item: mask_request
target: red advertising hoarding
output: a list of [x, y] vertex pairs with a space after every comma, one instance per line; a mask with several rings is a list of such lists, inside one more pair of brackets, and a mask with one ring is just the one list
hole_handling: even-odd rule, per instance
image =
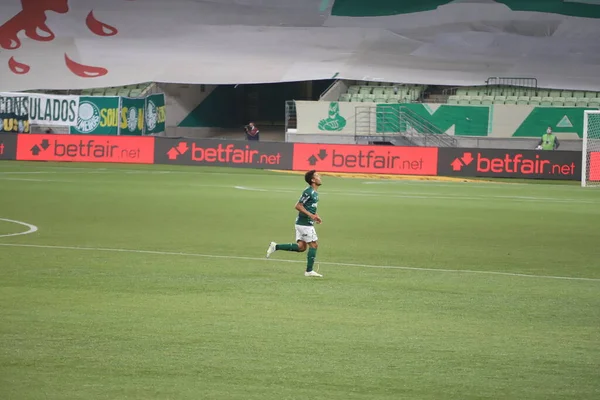
[[447, 148], [441, 148], [439, 154], [438, 173], [442, 176], [487, 177], [523, 178], [546, 179], [577, 180], [581, 179], [581, 152], [571, 151], [548, 151], [489, 149]]
[[111, 136], [69, 135], [19, 134], [17, 145], [17, 160], [38, 161], [61, 161], [84, 162], [127, 163], [150, 164], [154, 163], [154, 137]]
[[590, 181], [600, 181], [600, 152], [591, 152], [589, 156], [590, 161], [589, 166], [589, 172], [588, 176]]
[[293, 145], [288, 143], [270, 142], [223, 140], [212, 139], [156, 138], [155, 147], [155, 163], [159, 164], [221, 166], [251, 168], [286, 169], [292, 169], [292, 159]]
[[296, 143], [294, 147], [293, 170], [309, 170], [314, 169], [325, 172], [364, 173], [411, 175], [437, 175], [437, 161], [438, 149], [429, 147], [370, 146], [353, 145], [311, 144], [302, 144]]

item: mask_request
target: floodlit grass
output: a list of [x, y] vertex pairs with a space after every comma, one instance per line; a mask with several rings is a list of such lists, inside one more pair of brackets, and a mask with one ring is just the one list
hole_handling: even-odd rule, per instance
[[[26, 236], [0, 237], [0, 399], [574, 399], [600, 399], [600, 267], [598, 244], [600, 228], [600, 192], [571, 185], [374, 181], [324, 177], [318, 210], [325, 223], [317, 228], [321, 245], [316, 259], [324, 279], [303, 277], [306, 254], [278, 252], [268, 261], [263, 257], [269, 241], [293, 241], [294, 204], [305, 186], [301, 176], [252, 170], [150, 166], [0, 162], [0, 217], [37, 225], [40, 231]], [[0, 236], [28, 228], [0, 220]]]

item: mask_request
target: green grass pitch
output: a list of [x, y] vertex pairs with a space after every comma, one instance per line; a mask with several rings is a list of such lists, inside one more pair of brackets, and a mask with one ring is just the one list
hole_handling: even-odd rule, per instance
[[238, 169], [119, 165], [0, 162], [0, 218], [33, 224], [40, 229], [29, 235], [5, 236], [28, 230], [26, 226], [0, 220], [0, 399], [257, 399], [600, 399], [600, 191], [568, 185], [387, 181], [323, 177], [318, 211], [325, 222], [316, 228], [321, 242], [316, 261], [324, 278], [304, 278], [305, 254], [277, 252], [267, 261], [264, 254], [270, 241], [293, 242], [294, 205], [305, 185], [300, 175]]

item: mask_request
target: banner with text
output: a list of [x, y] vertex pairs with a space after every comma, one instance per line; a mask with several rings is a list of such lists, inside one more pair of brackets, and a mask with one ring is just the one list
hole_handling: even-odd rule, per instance
[[27, 96], [13, 95], [0, 95], [0, 132], [19, 133], [29, 133], [29, 100]]
[[144, 135], [150, 135], [160, 133], [165, 131], [166, 111], [165, 100], [164, 94], [154, 94], [145, 98], [145, 128]]
[[157, 137], [155, 147], [155, 164], [162, 164], [218, 166], [291, 170], [294, 145], [289, 143], [269, 142], [258, 142], [232, 141], [209, 139], [181, 139], [161, 138]]
[[84, 134], [107, 135], [117, 135], [119, 128], [119, 97], [108, 97], [82, 96], [79, 103], [77, 125], [70, 128], [70, 134]]
[[66, 135], [20, 134], [18, 138], [16, 159], [31, 161], [60, 161], [83, 162], [128, 163], [150, 164], [154, 163], [154, 138], [150, 137], [97, 136], [89, 135]]
[[374, 146], [348, 145], [324, 145], [295, 143], [294, 147], [293, 170], [308, 170], [315, 169], [326, 172], [370, 173], [383, 174], [422, 175], [437, 175], [437, 161], [438, 149], [427, 147]]
[[133, 98], [121, 97], [120, 124], [120, 134], [123, 135], [137, 135], [135, 136], [143, 135], [145, 126], [144, 110], [145, 106], [145, 98]]
[[563, 180], [581, 180], [581, 165], [582, 161], [581, 152], [575, 151], [546, 151], [524, 150], [480, 149], [452, 148], [439, 148], [438, 170], [439, 176], [490, 177], [525, 178]]
[[[32, 93], [0, 93], [0, 104], [11, 105], [19, 107], [21, 116], [26, 114], [30, 124], [49, 126], [75, 126], [77, 123], [77, 117], [79, 105], [79, 96], [69, 96], [51, 95]], [[18, 99], [17, 102], [11, 101], [8, 99]], [[23, 102], [24, 97], [27, 101]]]

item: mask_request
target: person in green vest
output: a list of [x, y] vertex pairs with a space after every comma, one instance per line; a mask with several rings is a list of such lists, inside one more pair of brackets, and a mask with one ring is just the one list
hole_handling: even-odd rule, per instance
[[541, 150], [557, 150], [560, 144], [557, 138], [553, 133], [551, 127], [549, 126], [545, 134], [541, 138], [536, 149]]

